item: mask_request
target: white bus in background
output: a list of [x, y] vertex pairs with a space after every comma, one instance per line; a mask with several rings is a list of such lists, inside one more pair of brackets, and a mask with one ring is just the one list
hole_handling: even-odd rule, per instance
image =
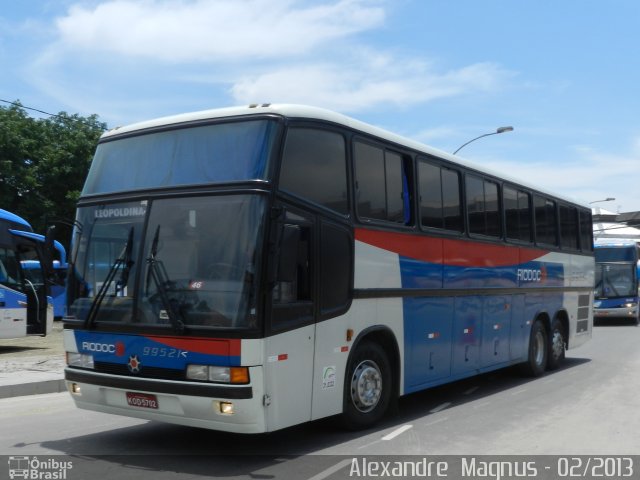
[[49, 278], [49, 274], [45, 271], [48, 262], [45, 252], [47, 242], [43, 236], [33, 233], [30, 224], [20, 217], [0, 208], [0, 339], [17, 338], [32, 335], [44, 336], [51, 332], [54, 315], [51, 299], [48, 295], [49, 288], [48, 281], [37, 284], [30, 280], [30, 273], [25, 270], [23, 262], [37, 261], [41, 278]]

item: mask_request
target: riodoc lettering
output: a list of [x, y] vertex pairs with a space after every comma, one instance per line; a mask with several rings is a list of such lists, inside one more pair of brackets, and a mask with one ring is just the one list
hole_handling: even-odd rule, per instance
[[124, 207], [122, 208], [107, 208], [95, 211], [95, 218], [112, 218], [131, 217], [144, 216], [147, 210], [143, 207]]
[[519, 281], [526, 282], [541, 282], [544, 278], [542, 270], [538, 269], [517, 269], [517, 277]]
[[116, 351], [116, 346], [113, 344], [106, 344], [91, 342], [82, 342], [82, 349], [88, 351], [94, 352], [115, 353]]

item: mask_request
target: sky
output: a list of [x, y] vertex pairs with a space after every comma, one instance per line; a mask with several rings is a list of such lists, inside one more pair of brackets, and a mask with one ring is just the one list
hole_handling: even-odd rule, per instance
[[111, 127], [172, 114], [254, 103], [300, 103], [331, 109], [451, 153], [471, 138], [511, 125], [514, 131], [485, 137], [465, 146], [459, 154], [469, 160], [586, 203], [618, 212], [640, 211], [640, 200], [635, 173], [640, 167], [640, 1], [629, 0], [297, 0], [0, 0], [0, 98], [52, 113], [96, 114]]

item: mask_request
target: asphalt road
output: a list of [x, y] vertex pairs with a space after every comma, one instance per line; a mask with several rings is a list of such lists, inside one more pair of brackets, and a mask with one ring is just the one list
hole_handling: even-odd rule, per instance
[[0, 400], [0, 453], [8, 455], [70, 455], [77, 463], [75, 473], [91, 473], [100, 478], [196, 478], [213, 475], [226, 478], [311, 478], [319, 472], [325, 472], [316, 478], [344, 478], [332, 470], [346, 461], [344, 456], [409, 455], [640, 455], [640, 416], [637, 412], [640, 393], [640, 327], [621, 324], [596, 326], [592, 342], [569, 352], [564, 368], [537, 379], [524, 379], [513, 368], [496, 372], [401, 398], [399, 412], [374, 429], [355, 433], [342, 431], [331, 418], [269, 434], [250, 436], [229, 434], [77, 410], [66, 393]]

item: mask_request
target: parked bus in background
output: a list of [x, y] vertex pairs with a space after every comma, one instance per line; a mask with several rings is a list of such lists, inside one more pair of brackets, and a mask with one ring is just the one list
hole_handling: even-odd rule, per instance
[[[66, 258], [66, 251], [61, 243], [54, 241], [54, 246], [56, 254], [59, 258], [53, 260], [52, 273], [49, 283], [49, 290], [52, 301], [54, 312], [54, 320], [61, 320], [66, 313], [66, 304], [67, 300], [66, 291], [66, 281], [68, 266]], [[24, 260], [21, 263], [26, 275], [34, 284], [39, 285], [43, 283], [42, 271], [39, 262], [35, 260]]]
[[639, 247], [636, 242], [630, 241], [625, 243], [595, 244], [596, 274], [595, 272], [594, 318], [600, 320], [606, 318], [625, 318], [630, 319], [637, 325], [640, 321], [639, 308], [638, 281], [640, 273]]
[[53, 308], [47, 295], [49, 287], [45, 281], [40, 284], [32, 282], [24, 267], [23, 262], [37, 261], [40, 278], [48, 278], [43, 266], [47, 264], [45, 249], [47, 243], [44, 236], [33, 233], [31, 226], [22, 218], [0, 208], [0, 339], [17, 338], [29, 335], [45, 335], [51, 332], [53, 321]]
[[378, 421], [399, 396], [517, 363], [534, 377], [561, 364], [567, 348], [575, 348], [591, 338], [594, 270], [591, 212], [589, 207], [350, 118], [321, 109], [290, 105], [254, 105], [175, 116], [112, 130], [102, 136], [79, 202], [70, 261], [68, 314], [63, 330], [68, 364], [64, 374], [73, 399], [80, 408], [226, 431], [249, 433], [271, 431], [340, 413], [349, 428], [364, 428]]

